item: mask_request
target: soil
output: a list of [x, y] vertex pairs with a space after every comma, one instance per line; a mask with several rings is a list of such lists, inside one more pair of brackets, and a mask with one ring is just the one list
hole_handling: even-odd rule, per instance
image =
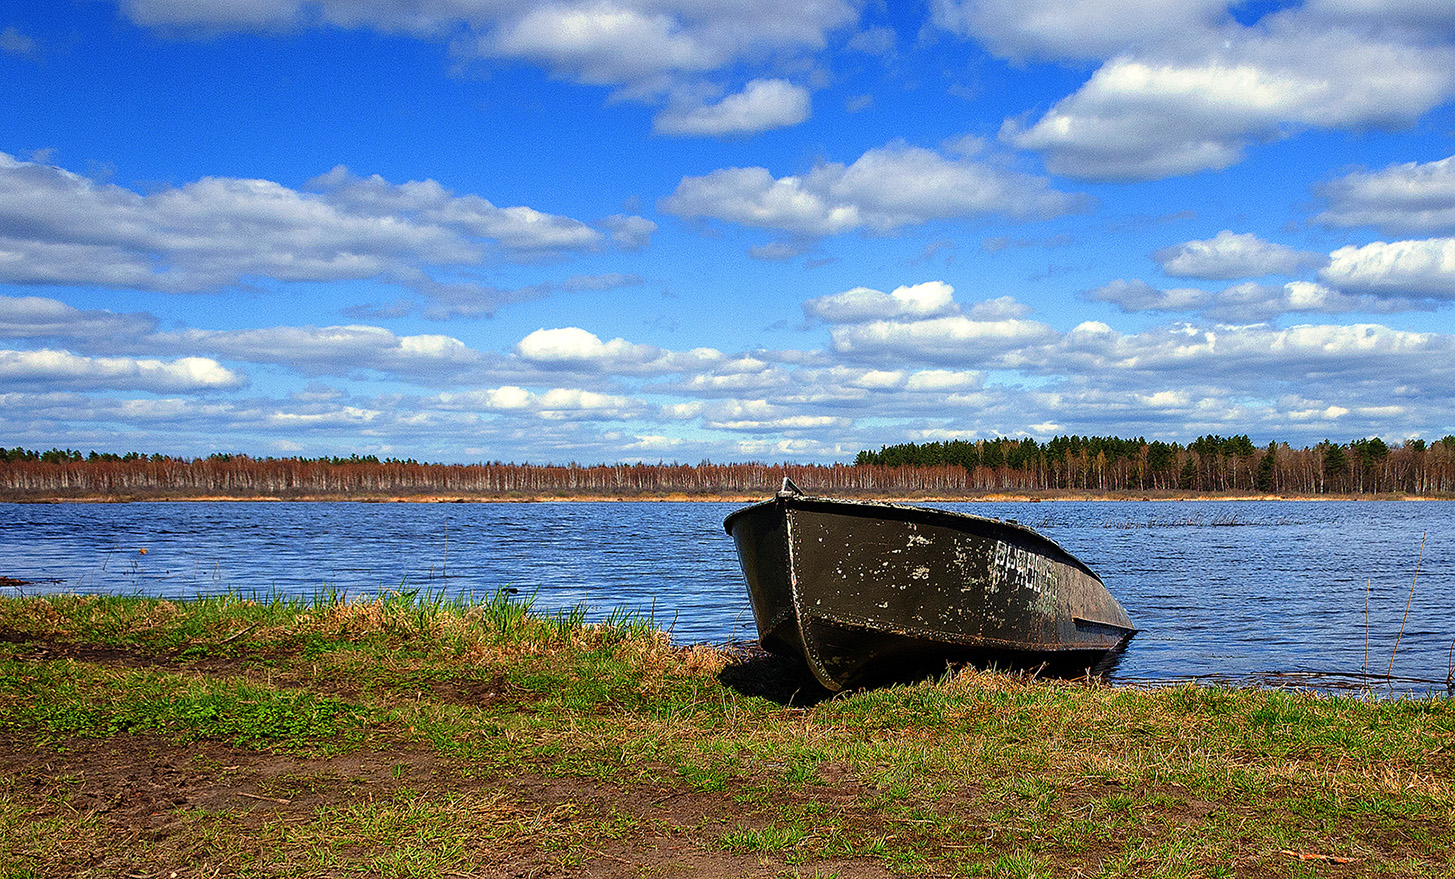
[[[79, 872], [138, 879], [271, 874], [263, 858], [246, 854], [234, 868], [193, 864], [185, 855], [198, 828], [197, 812], [227, 815], [245, 835], [279, 825], [303, 827], [328, 810], [341, 811], [406, 792], [438, 804], [469, 797], [499, 804], [527, 830], [466, 846], [469, 870], [448, 875], [478, 879], [617, 879], [621, 877], [890, 877], [881, 861], [865, 858], [793, 864], [784, 853], [742, 854], [723, 850], [720, 840], [728, 830], [762, 829], [786, 807], [813, 804], [864, 838], [890, 835], [936, 852], [941, 844], [868, 804], [877, 798], [847, 766], [825, 763], [814, 780], [763, 796], [736, 788], [708, 792], [685, 784], [671, 766], [646, 765], [628, 787], [532, 769], [489, 773], [420, 742], [386, 741], [341, 756], [313, 757], [275, 753], [210, 741], [179, 743], [159, 736], [126, 734], [102, 738], [74, 738], [43, 745], [0, 726], [0, 799], [40, 820], [89, 815], [104, 823], [106, 843], [87, 853], [61, 852], [26, 875], [59, 879]], [[1361, 876], [1361, 863], [1439, 858], [1426, 841], [1444, 836], [1448, 827], [1350, 827], [1362, 857], [1350, 863], [1314, 852], [1276, 851], [1228, 853], [1239, 877], [1286, 876], [1293, 860], [1306, 859], [1322, 877]], [[261, 675], [258, 658], [188, 660], [98, 646], [50, 642], [32, 633], [0, 631], [0, 653], [25, 662], [65, 659], [122, 667], [168, 667], [205, 675]], [[1173, 785], [1161, 791], [1166, 805], [1142, 816], [1146, 838], [1163, 838], [1232, 808], [1235, 820], [1279, 820], [1293, 817], [1265, 814], [1257, 804], [1204, 803]], [[801, 678], [761, 654], [747, 652], [721, 675], [725, 684], [777, 700], [788, 709], [818, 701], [824, 694], [803, 691]], [[432, 683], [429, 697], [438, 702], [475, 705], [519, 702], [526, 697], [501, 680]], [[1076, 852], [1048, 853], [1056, 875], [1095, 874], [1122, 849], [1109, 840], [1091, 841]], [[615, 823], [632, 828], [616, 837], [592, 831], [568, 852], [540, 844], [531, 826], [569, 833], [572, 822], [598, 830]], [[1109, 779], [1089, 779], [1063, 792], [1065, 809], [1076, 810], [1111, 792]], [[939, 806], [974, 824], [980, 808], [973, 790]], [[346, 680], [288, 681], [326, 695], [355, 696]], [[307, 875], [349, 877], [373, 875], [356, 859], [335, 871]], [[166, 863], [130, 863], [138, 851], [177, 853]]]
[[[529, 834], [472, 851], [470, 872], [449, 875], [477, 879], [549, 879], [553, 877], [771, 877], [796, 875], [780, 856], [736, 855], [713, 844], [728, 830], [761, 829], [783, 800], [753, 809], [728, 790], [706, 792], [683, 785], [634, 783], [629, 787], [535, 771], [486, 774], [425, 744], [399, 741], [328, 758], [279, 754], [212, 741], [180, 743], [159, 736], [123, 734], [102, 739], [74, 737], [44, 746], [0, 727], [0, 778], [8, 778], [11, 803], [30, 810], [35, 820], [68, 815], [93, 815], [105, 822], [108, 839], [139, 841], [154, 850], [186, 851], [196, 824], [185, 813], [199, 811], [240, 815], [243, 827], [256, 830], [271, 824], [305, 825], [326, 809], [342, 810], [407, 791], [437, 803], [468, 795], [488, 801], [500, 798], [510, 812], [526, 816], [563, 816], [589, 826], [623, 820], [636, 829], [619, 840], [597, 841], [570, 853], [542, 851]], [[70, 660], [129, 668], [184, 668], [193, 675], [256, 675], [258, 658], [186, 660], [101, 646], [48, 642], [32, 634], [0, 630], [0, 644], [14, 645], [9, 656], [24, 661]], [[834, 767], [826, 767], [820, 784], [809, 784], [785, 797], [814, 802], [837, 810], [859, 811], [860, 785]], [[434, 682], [428, 697], [439, 702], [478, 705], [520, 700], [503, 680]], [[118, 864], [115, 875], [128, 879], [182, 879], [233, 873], [179, 859], [177, 863]], [[888, 877], [893, 875], [874, 862], [817, 860], [806, 876]], [[55, 863], [35, 865], [35, 876], [59, 879], [75, 875], [78, 864], [59, 852]], [[355, 694], [344, 681], [310, 680], [309, 691], [346, 697]], [[675, 778], [673, 767], [639, 766], [647, 777]], [[338, 876], [371, 875], [357, 868], [339, 870]], [[866, 812], [858, 817], [868, 826], [880, 820]], [[115, 857], [134, 847], [118, 845]]]
[[[172, 836], [191, 833], [194, 825], [178, 816], [184, 809], [241, 814], [243, 825], [255, 829], [271, 823], [306, 824], [322, 809], [346, 809], [365, 801], [386, 800], [404, 788], [428, 798], [448, 800], [459, 794], [504, 797], [514, 810], [527, 815], [559, 815], [564, 806], [575, 820], [595, 823], [629, 815], [644, 832], [580, 852], [580, 864], [562, 865], [560, 857], [541, 852], [528, 839], [474, 852], [468, 876], [489, 879], [656, 876], [709, 877], [777, 876], [785, 865], [705, 847], [700, 841], [753, 823], [731, 796], [663, 787], [624, 789], [583, 779], [552, 777], [537, 773], [480, 777], [429, 750], [405, 746], [320, 759], [266, 753], [208, 741], [181, 745], [153, 736], [124, 735], [106, 739], [72, 739], [55, 748], [41, 748], [9, 734], [0, 733], [0, 774], [12, 778], [13, 797], [37, 809], [37, 819], [52, 811], [95, 815], [105, 821], [113, 839], [142, 838], [162, 849], [187, 847], [165, 845]], [[202, 874], [184, 863], [129, 865], [124, 876], [188, 877]], [[861, 862], [815, 865], [822, 875], [889, 876], [877, 865]], [[62, 863], [40, 871], [41, 876], [69, 876], [76, 866]], [[821, 793], [829, 800], [853, 798], [826, 785]]]

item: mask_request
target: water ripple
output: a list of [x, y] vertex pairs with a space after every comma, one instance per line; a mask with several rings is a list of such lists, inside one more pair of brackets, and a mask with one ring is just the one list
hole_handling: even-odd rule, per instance
[[[227, 593], [313, 597], [330, 590], [358, 597], [407, 587], [484, 597], [509, 586], [547, 612], [584, 605], [597, 620], [619, 608], [650, 615], [680, 643], [743, 640], [755, 637], [738, 562], [720, 523], [738, 505], [718, 503], [648, 503], [410, 504], [232, 502], [32, 505], [0, 504], [0, 575], [32, 581], [27, 590], [136, 594], [180, 598]], [[947, 503], [949, 509], [1016, 520], [1045, 532], [1098, 571], [1141, 629], [1116, 667], [1115, 678], [1125, 681], [1254, 681], [1334, 689], [1371, 673], [1400, 693], [1444, 688], [1455, 634], [1455, 505], [1445, 502], [1239, 502]], [[1416, 587], [1407, 622], [1402, 618], [1412, 582]]]

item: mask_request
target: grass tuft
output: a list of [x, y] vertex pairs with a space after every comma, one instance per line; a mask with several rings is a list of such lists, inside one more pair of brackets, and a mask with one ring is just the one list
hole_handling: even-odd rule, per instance
[[[612, 863], [627, 874], [1060, 876], [1330, 876], [1331, 858], [1355, 859], [1360, 875], [1450, 876], [1455, 862], [1455, 702], [1433, 699], [1379, 701], [1278, 691], [1193, 686], [1140, 690], [969, 670], [913, 684], [846, 693], [803, 707], [733, 690], [733, 653], [706, 646], [679, 648], [641, 619], [622, 613], [592, 624], [582, 609], [544, 615], [504, 591], [476, 601], [408, 590], [352, 602], [330, 593], [313, 602], [232, 595], [190, 602], [67, 596], [0, 600], [0, 742], [11, 748], [0, 776], [0, 876], [153, 874], [160, 864], [193, 864], [231, 875], [424, 875], [581, 872], [586, 863]], [[158, 802], [124, 815], [127, 770], [151, 780], [191, 772], [183, 800], [210, 790], [209, 809]], [[81, 753], [127, 753], [140, 742], [171, 752], [170, 762], [130, 770], [85, 763]], [[188, 744], [218, 764], [190, 764]], [[263, 764], [284, 766], [275, 777], [259, 777]]]

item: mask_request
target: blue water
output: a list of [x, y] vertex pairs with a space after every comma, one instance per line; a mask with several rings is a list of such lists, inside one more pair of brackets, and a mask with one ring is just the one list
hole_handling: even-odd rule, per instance
[[[507, 586], [544, 613], [582, 605], [598, 620], [619, 609], [650, 615], [680, 643], [749, 640], [756, 635], [733, 545], [720, 522], [737, 504], [660, 502], [421, 504], [415, 503], [179, 503], [0, 505], [0, 575], [32, 581], [5, 593], [110, 593], [182, 598], [216, 594], [318, 596], [335, 591], [359, 598], [402, 588], [487, 596]], [[1455, 506], [1448, 502], [1200, 502], [1077, 502], [944, 504], [945, 508], [1021, 521], [1060, 543], [1097, 571], [1140, 628], [1111, 676], [1121, 683], [1208, 679], [1333, 689], [1365, 686], [1364, 671], [1384, 677], [1393, 654], [1394, 685], [1379, 681], [1379, 690], [1445, 693], [1455, 632]]]

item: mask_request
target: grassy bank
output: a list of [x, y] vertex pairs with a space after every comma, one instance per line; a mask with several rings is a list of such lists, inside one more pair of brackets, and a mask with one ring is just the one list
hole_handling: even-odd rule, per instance
[[542, 618], [503, 598], [469, 606], [415, 596], [366, 603], [209, 600], [190, 602], [84, 597], [0, 599], [0, 877], [387, 876], [1252, 876], [1455, 876], [1455, 702], [1369, 701], [1273, 691], [1185, 688], [1145, 691], [972, 672], [925, 683], [823, 698], [776, 660], [708, 648], [674, 649], [661, 633], [630, 621], [586, 626], [578, 613]]

